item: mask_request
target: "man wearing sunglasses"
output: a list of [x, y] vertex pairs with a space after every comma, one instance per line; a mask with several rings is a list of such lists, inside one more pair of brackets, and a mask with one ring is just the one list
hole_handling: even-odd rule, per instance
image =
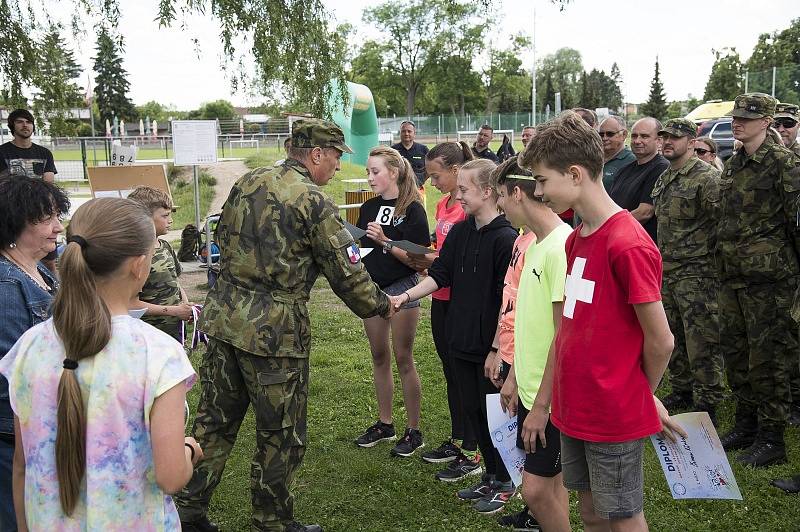
[[630, 149], [625, 146], [625, 141], [628, 133], [626, 124], [623, 118], [612, 114], [601, 123], [598, 131], [603, 143], [604, 160], [603, 173], [603, 183], [606, 191], [610, 191], [614, 182], [616, 175], [620, 169], [636, 160], [636, 158]]
[[784, 146], [798, 155], [800, 155], [800, 142], [798, 142], [798, 131], [800, 128], [800, 109], [797, 105], [784, 103], [780, 103], [776, 105], [776, 114], [772, 126], [781, 136]]
[[718, 299], [720, 328], [720, 341], [730, 385], [736, 401], [735, 426], [720, 438], [725, 451], [742, 449], [735, 459], [743, 465], [765, 467], [786, 461], [784, 433], [790, 400], [789, 367], [798, 364], [798, 328], [789, 314], [800, 276], [800, 230], [797, 219], [800, 196], [800, 158], [767, 135], [776, 112], [776, 99], [764, 93], [748, 93], [736, 97], [731, 115], [733, 135], [743, 145], [725, 164], [720, 183], [720, 216], [717, 241], [720, 288]]

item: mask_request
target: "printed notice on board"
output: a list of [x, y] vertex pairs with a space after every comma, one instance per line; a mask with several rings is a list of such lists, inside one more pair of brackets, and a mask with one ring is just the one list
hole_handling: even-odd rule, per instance
[[174, 162], [175, 166], [217, 163], [217, 120], [173, 120], [172, 127], [174, 154]]
[[729, 499], [742, 500], [742, 496], [715, 428], [706, 412], [691, 412], [671, 416], [688, 433], [686, 438], [678, 436], [678, 442], [673, 442], [659, 434], [650, 437], [674, 499]]

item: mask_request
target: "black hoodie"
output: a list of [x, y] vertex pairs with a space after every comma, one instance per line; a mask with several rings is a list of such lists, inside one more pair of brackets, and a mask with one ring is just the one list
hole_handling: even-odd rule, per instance
[[478, 230], [473, 215], [453, 226], [444, 242], [439, 255], [429, 269], [429, 274], [439, 287], [451, 287], [450, 301], [447, 316], [447, 333], [450, 352], [455, 357], [477, 362], [483, 362], [491, 347], [497, 326], [505, 275], [508, 267], [514, 242], [518, 234], [502, 214]]

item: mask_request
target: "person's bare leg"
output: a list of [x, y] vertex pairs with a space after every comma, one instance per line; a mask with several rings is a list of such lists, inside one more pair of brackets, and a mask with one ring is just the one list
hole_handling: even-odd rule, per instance
[[390, 323], [379, 315], [363, 320], [364, 328], [368, 338], [372, 355], [373, 377], [378, 405], [380, 421], [388, 424], [392, 423], [392, 411], [393, 381], [391, 367], [391, 350], [389, 341]]
[[648, 532], [648, 526], [643, 512], [640, 512], [635, 515], [628, 518], [620, 519], [613, 519], [609, 521], [610, 525], [610, 529], [614, 532]]
[[420, 307], [401, 310], [391, 320], [392, 342], [394, 354], [403, 391], [404, 402], [407, 414], [407, 424], [409, 428], [419, 429], [420, 419], [421, 385], [413, 357], [413, 348], [419, 317]]
[[522, 494], [523, 498], [528, 507], [530, 512], [541, 526], [542, 530], [546, 532], [570, 532], [568, 498], [567, 491], [564, 487], [561, 473], [553, 477], [543, 477], [523, 471]]
[[585, 532], [610, 532], [611, 529], [609, 520], [603, 518], [596, 513], [594, 509], [591, 491], [579, 491], [579, 505], [580, 513], [584, 526]]

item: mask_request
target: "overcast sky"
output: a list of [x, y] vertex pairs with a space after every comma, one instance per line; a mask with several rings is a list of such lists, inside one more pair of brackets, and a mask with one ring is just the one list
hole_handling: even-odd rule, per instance
[[[493, 10], [480, 15], [495, 19], [488, 36], [496, 48], [506, 46], [509, 36], [519, 32], [533, 36], [533, 9], [536, 5], [536, 55], [541, 57], [563, 47], [572, 47], [581, 53], [585, 69], [599, 68], [608, 72], [614, 60], [620, 67], [624, 82], [623, 89], [624, 100], [637, 103], [647, 100], [656, 55], [660, 62], [662, 79], [669, 100], [684, 99], [689, 93], [701, 99], [713, 61], [712, 49], [736, 47], [744, 60], [748, 57], [760, 34], [788, 27], [792, 19], [800, 17], [800, 3], [796, 0], [709, 0], [701, 1], [677, 0], [661, 2], [642, 0], [573, 0], [562, 12], [548, 0], [495, 0]], [[120, 0], [122, 7], [121, 29], [126, 43], [124, 62], [131, 85], [130, 96], [137, 105], [153, 100], [185, 110], [197, 108], [201, 103], [222, 98], [240, 105], [260, 103], [261, 99], [243, 92], [233, 93], [220, 65], [221, 55], [217, 26], [213, 20], [197, 17], [190, 19], [186, 29], [159, 29], [154, 21], [157, 10], [157, 0]], [[336, 22], [350, 22], [359, 30], [354, 45], [377, 35], [374, 29], [364, 27], [361, 17], [364, 8], [379, 4], [376, 0], [323, 0]], [[91, 32], [76, 40], [68, 36], [85, 71], [90, 73], [95, 39]], [[534, 55], [531, 50], [521, 59], [529, 70]], [[199, 55], [192, 41], [192, 37], [199, 40]], [[86, 73], [81, 84], [86, 85]]]

